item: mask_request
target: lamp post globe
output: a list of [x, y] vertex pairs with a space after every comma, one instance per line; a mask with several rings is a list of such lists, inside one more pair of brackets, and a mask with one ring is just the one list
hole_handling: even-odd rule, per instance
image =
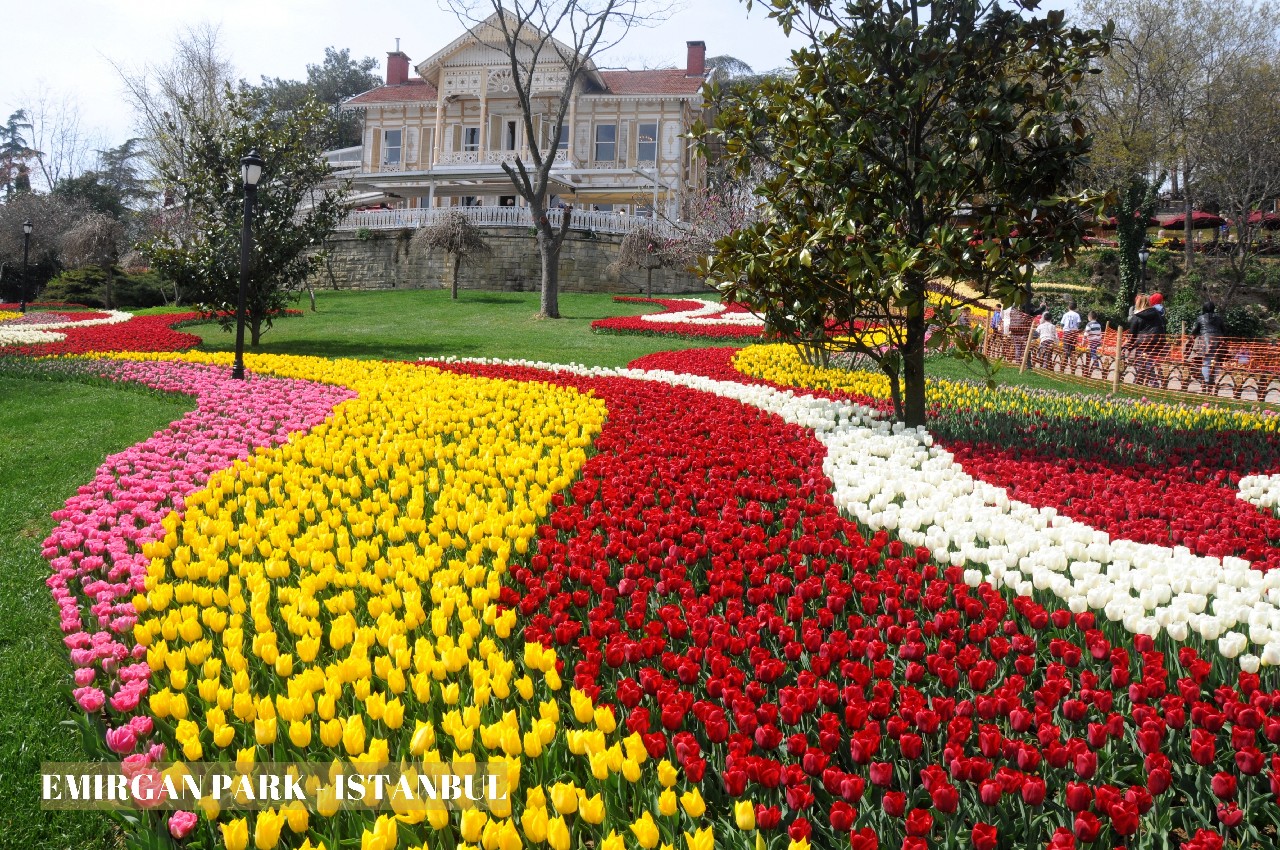
[[252, 241], [251, 223], [258, 182], [261, 178], [264, 162], [255, 149], [241, 159], [241, 173], [244, 196], [243, 218], [241, 234], [241, 249], [236, 324], [236, 336], [235, 359], [232, 372], [232, 378], [241, 380], [245, 378], [243, 358], [246, 298]]
[[1146, 242], [1139, 248], [1138, 257], [1140, 262], [1142, 279], [1145, 284], [1146, 278], [1146, 269], [1148, 260], [1150, 256], [1150, 244]]
[[24, 236], [23, 247], [23, 269], [20, 287], [20, 312], [25, 314], [28, 288], [28, 261], [30, 237], [33, 229], [33, 225], [29, 218], [23, 222], [22, 227]]

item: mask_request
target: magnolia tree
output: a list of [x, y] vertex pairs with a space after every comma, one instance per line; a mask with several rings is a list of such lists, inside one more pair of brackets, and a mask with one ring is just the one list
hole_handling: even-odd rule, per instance
[[[715, 122], [728, 160], [741, 173], [763, 157], [772, 167], [756, 191], [769, 211], [753, 223], [721, 239], [703, 272], [727, 297], [761, 314], [773, 331], [818, 351], [851, 350], [872, 358], [888, 378], [896, 414], [912, 426], [925, 422], [924, 362], [929, 291], [941, 280], [993, 279], [997, 291], [1012, 297], [1030, 280], [1033, 259], [1069, 257], [1084, 236], [1080, 208], [1086, 199], [1065, 190], [1091, 149], [1073, 90], [1105, 47], [1104, 33], [1067, 27], [1060, 11], [1034, 16], [1038, 0], [951, 0], [771, 0], [769, 15], [808, 43], [792, 55], [794, 78], [765, 80], [752, 97], [730, 102]], [[937, 306], [935, 340], [964, 339], [956, 332], [952, 306]], [[860, 331], [869, 324], [883, 329], [874, 335]]]
[[247, 88], [236, 93], [227, 88], [225, 110], [211, 115], [196, 101], [186, 102], [192, 110], [179, 116], [173, 125], [180, 138], [165, 144], [177, 153], [162, 176], [182, 191], [177, 206], [186, 212], [161, 222], [161, 228], [139, 246], [151, 267], [218, 316], [226, 330], [233, 326], [238, 291], [243, 192], [239, 160], [253, 149], [265, 160], [252, 222], [253, 243], [246, 302], [246, 320], [252, 346], [258, 345], [262, 331], [304, 286], [323, 260], [317, 248], [347, 212], [345, 187], [334, 185], [326, 162], [321, 156], [323, 140], [331, 134], [332, 111], [312, 97], [287, 112], [268, 109], [261, 95]]

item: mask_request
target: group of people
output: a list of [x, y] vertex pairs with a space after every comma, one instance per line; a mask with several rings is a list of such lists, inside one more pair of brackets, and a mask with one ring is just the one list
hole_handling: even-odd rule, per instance
[[1085, 345], [1089, 354], [1089, 369], [1102, 364], [1097, 354], [1103, 338], [1103, 328], [1094, 312], [1089, 312], [1085, 321], [1077, 311], [1075, 301], [1070, 301], [1059, 322], [1055, 323], [1047, 306], [1043, 304], [1037, 306], [998, 308], [992, 314], [992, 329], [1001, 333], [1012, 342], [1014, 361], [1021, 363], [1024, 357], [1024, 348], [1033, 331], [1037, 342], [1033, 357], [1028, 355], [1028, 366], [1041, 365], [1048, 368], [1059, 348], [1070, 358]]
[[[1074, 301], [1070, 301], [1057, 323], [1045, 304], [996, 308], [991, 315], [991, 332], [1003, 336], [1004, 354], [1020, 364], [1026, 358], [1028, 367], [1041, 366], [1050, 369], [1059, 351], [1070, 361], [1083, 349], [1088, 353], [1087, 371], [1102, 367], [1099, 352], [1105, 330], [1092, 310], [1083, 320]], [[1169, 352], [1168, 327], [1162, 293], [1137, 295], [1129, 320], [1123, 348], [1126, 360], [1135, 365], [1135, 382], [1141, 385], [1164, 386], [1159, 363]], [[1210, 390], [1221, 375], [1227, 354], [1225, 326], [1213, 303], [1206, 301], [1190, 330], [1183, 354], [1183, 360], [1199, 359], [1204, 391]], [[1033, 337], [1037, 343], [1030, 353], [1024, 349]]]

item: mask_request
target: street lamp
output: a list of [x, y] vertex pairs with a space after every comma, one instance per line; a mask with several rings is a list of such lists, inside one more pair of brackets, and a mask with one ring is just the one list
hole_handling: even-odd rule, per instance
[[231, 378], [243, 380], [245, 376], [243, 359], [245, 307], [252, 237], [251, 228], [251, 219], [256, 197], [257, 185], [260, 179], [264, 162], [254, 149], [241, 159], [241, 171], [244, 193], [244, 207], [241, 237], [241, 248], [235, 357]]
[[22, 227], [24, 235], [23, 268], [20, 296], [20, 312], [25, 314], [28, 283], [28, 262], [30, 235], [33, 229], [32, 222], [28, 219], [23, 222]]

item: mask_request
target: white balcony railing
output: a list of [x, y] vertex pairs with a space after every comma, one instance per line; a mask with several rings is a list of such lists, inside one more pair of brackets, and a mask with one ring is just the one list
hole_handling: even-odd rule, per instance
[[[482, 227], [533, 227], [533, 220], [527, 207], [476, 206], [426, 209], [401, 209], [355, 212], [348, 215], [338, 226], [339, 231], [415, 228], [426, 225], [450, 211], [462, 212], [476, 225]], [[651, 222], [650, 218], [612, 213], [576, 209], [571, 211], [570, 230], [579, 232], [588, 231], [611, 234], [624, 234]], [[559, 225], [563, 213], [559, 210], [548, 210], [548, 217], [554, 225]], [[658, 227], [675, 232], [675, 228], [661, 220]]]

